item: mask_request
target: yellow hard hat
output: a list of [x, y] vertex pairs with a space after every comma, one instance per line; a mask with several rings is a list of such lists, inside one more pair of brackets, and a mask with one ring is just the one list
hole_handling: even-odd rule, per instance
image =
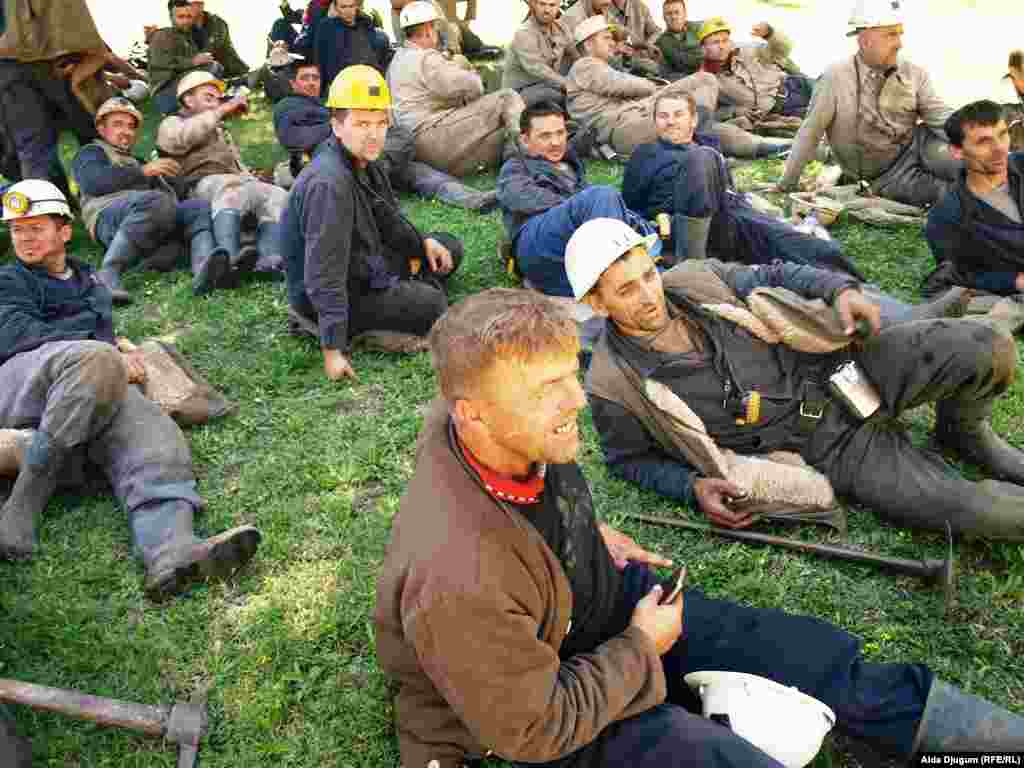
[[368, 65], [353, 65], [342, 70], [335, 78], [330, 88], [326, 106], [333, 109], [388, 110], [391, 106], [390, 92], [387, 83], [379, 71]]
[[731, 27], [723, 17], [712, 17], [705, 21], [701, 27], [697, 37], [701, 43], [707, 37], [713, 34], [724, 31], [731, 33]]

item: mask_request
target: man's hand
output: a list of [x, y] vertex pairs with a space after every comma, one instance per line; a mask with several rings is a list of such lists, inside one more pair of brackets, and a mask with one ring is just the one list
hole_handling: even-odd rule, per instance
[[730, 528], [743, 528], [752, 524], [754, 520], [751, 514], [730, 509], [728, 505], [730, 499], [742, 498], [746, 493], [743, 489], [727, 480], [714, 478], [701, 478], [694, 481], [693, 489], [698, 509], [713, 523], [720, 526]]
[[106, 73], [105, 76], [106, 81], [114, 88], [121, 90], [125, 90], [131, 87], [131, 81], [125, 76], [116, 74]]
[[751, 31], [752, 35], [757, 37], [766, 39], [771, 36], [773, 29], [767, 22], [761, 22], [753, 27]]
[[1017, 292], [1024, 292], [1024, 272], [1020, 272], [1022, 273], [1017, 273], [1014, 283]]
[[857, 320], [865, 320], [870, 328], [870, 335], [877, 335], [880, 330], [880, 311], [878, 305], [863, 296], [859, 289], [849, 288], [842, 291], [834, 301], [835, 309], [838, 314], [846, 335], [851, 336], [857, 332]]
[[210, 64], [215, 61], [214, 56], [210, 53], [204, 52], [196, 55], [192, 60], [192, 64], [195, 66], [202, 66]]
[[121, 357], [126, 369], [128, 381], [129, 384], [140, 384], [144, 382], [146, 378], [146, 372], [143, 363], [144, 355], [140, 352], [134, 351], [132, 352], [122, 352]]
[[672, 561], [642, 548], [629, 536], [618, 531], [605, 523], [601, 523], [598, 528], [617, 569], [622, 571], [630, 561], [649, 564], [655, 566], [672, 567]]
[[178, 176], [181, 171], [181, 167], [178, 162], [170, 158], [163, 158], [151, 161], [142, 167], [143, 174], [147, 177], [166, 176]]
[[323, 348], [323, 352], [325, 373], [330, 380], [337, 381], [347, 378], [357, 382], [358, 378], [350, 362], [340, 350]]
[[454, 266], [453, 259], [450, 251], [439, 242], [431, 238], [424, 238], [424, 244], [425, 254], [429, 265], [432, 272], [439, 275], [446, 275], [450, 273]]
[[636, 604], [629, 625], [640, 628], [654, 642], [659, 656], [667, 652], [682, 634], [683, 624], [683, 593], [679, 595], [674, 602], [664, 605], [659, 603], [663, 595], [662, 585], [657, 585]]
[[238, 96], [221, 104], [217, 109], [219, 117], [223, 120], [236, 114], [243, 114], [248, 111], [248, 101], [246, 96]]

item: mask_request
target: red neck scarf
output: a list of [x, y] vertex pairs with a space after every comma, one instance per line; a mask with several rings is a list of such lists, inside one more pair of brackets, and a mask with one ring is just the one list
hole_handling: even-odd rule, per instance
[[458, 446], [467, 461], [476, 473], [489, 494], [496, 500], [516, 504], [538, 504], [544, 489], [546, 465], [540, 464], [537, 471], [526, 478], [519, 478], [499, 473], [485, 466], [459, 441]]

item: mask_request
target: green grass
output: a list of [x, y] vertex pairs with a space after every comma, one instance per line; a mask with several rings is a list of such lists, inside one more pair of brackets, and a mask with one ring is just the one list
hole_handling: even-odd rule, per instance
[[[356, 352], [357, 384], [333, 384], [324, 377], [317, 345], [287, 335], [283, 286], [253, 281], [234, 291], [193, 299], [188, 274], [131, 274], [126, 283], [140, 300], [117, 315], [118, 330], [134, 339], [174, 333], [181, 349], [213, 383], [241, 405], [235, 416], [188, 432], [206, 510], [197, 520], [203, 533], [244, 522], [259, 525], [266, 537], [254, 564], [233, 584], [202, 587], [164, 607], [148, 603], [141, 592], [141, 567], [132, 560], [125, 515], [110, 498], [61, 498], [50, 505], [41, 528], [44, 554], [29, 565], [0, 564], [0, 675], [158, 705], [195, 696], [208, 698], [212, 723], [202, 758], [206, 768], [398, 765], [388, 684], [376, 665], [371, 619], [376, 575], [405, 483], [414, 469], [414, 441], [435, 385], [427, 356], [398, 357]], [[647, 527], [624, 520], [625, 510], [698, 516], [607, 475], [589, 415], [585, 415], [582, 461], [603, 516], [644, 543], [689, 564], [691, 582], [713, 595], [820, 616], [862, 636], [867, 657], [876, 661], [925, 661], [944, 678], [1024, 713], [1024, 546], [957, 541], [960, 570], [955, 606], [947, 615], [938, 592], [909, 578], [892, 577], [863, 566], [825, 561], [772, 549], [749, 548], [696, 534]], [[33, 740], [37, 765], [157, 768], [175, 766], [176, 754], [160, 742], [20, 708], [15, 716]], [[841, 222], [833, 231], [868, 276], [898, 295], [912, 300], [931, 260], [920, 232], [876, 230]], [[466, 242], [466, 262], [452, 286], [454, 299], [491, 285], [511, 285], [494, 255], [501, 217], [469, 214], [431, 202], [409, 199], [405, 206], [420, 228], [450, 230]], [[884, 526], [871, 511], [852, 510], [849, 545], [904, 557], [943, 557], [941, 537]], [[282, 156], [266, 126], [267, 111], [258, 104], [252, 115], [234, 126], [251, 165], [266, 167]], [[1017, 385], [997, 404], [995, 425], [1018, 446], [1024, 446], [1021, 387]], [[816, 766], [856, 766], [843, 745], [828, 743]], [[96, 264], [100, 253], [77, 226], [72, 251]], [[621, 168], [594, 162], [592, 181], [620, 184]], [[907, 417], [916, 439], [923, 442], [932, 417], [924, 409]], [[747, 182], [777, 176], [780, 167], [762, 163], [738, 174]], [[772, 531], [825, 541], [822, 530], [768, 528]], [[470, 180], [483, 188], [493, 184], [492, 176]], [[151, 149], [152, 120], [141, 150]]]

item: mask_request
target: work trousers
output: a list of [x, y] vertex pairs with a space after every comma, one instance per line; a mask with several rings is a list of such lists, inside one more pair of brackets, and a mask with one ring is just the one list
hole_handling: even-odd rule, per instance
[[[537, 290], [552, 296], [572, 297], [573, 293], [565, 269], [565, 248], [571, 236], [583, 223], [598, 217], [619, 219], [645, 234], [653, 234], [653, 227], [640, 216], [627, 208], [618, 190], [607, 186], [593, 186], [583, 190], [562, 203], [529, 219], [517, 235], [515, 241], [515, 255], [520, 271]], [[652, 256], [659, 256], [661, 243], [659, 239], [651, 250]]]
[[883, 173], [870, 183], [871, 191], [878, 196], [916, 206], [929, 206], [937, 203], [956, 182], [963, 165], [952, 157], [949, 143], [926, 126], [920, 125], [916, 128], [913, 138], [896, 161]]
[[[416, 276], [405, 274], [389, 288], [360, 293], [349, 289], [348, 333], [351, 338], [368, 331], [389, 331], [425, 336], [448, 307], [446, 283], [458, 270], [464, 257], [464, 249], [460, 241], [450, 234], [433, 232], [426, 235], [440, 243], [451, 252], [454, 268], [446, 275], [435, 274], [430, 268], [426, 259], [422, 259], [421, 272]], [[317, 313], [305, 292], [301, 297], [291, 296], [292, 308], [312, 324], [316, 323]]]
[[[677, 175], [673, 194], [674, 214], [694, 218], [712, 218], [708, 242], [709, 254], [724, 261], [734, 261], [749, 264], [766, 264], [781, 260], [859, 275], [854, 265], [844, 256], [838, 243], [801, 232], [788, 223], [755, 210], [742, 195], [732, 190], [729, 175], [722, 157], [716, 150], [692, 144], [684, 154], [684, 163]], [[680, 222], [672, 227], [677, 236], [685, 236], [685, 222]]]
[[48, 61], [26, 64], [13, 61], [0, 61], [0, 120], [4, 121], [0, 131], [6, 133], [13, 145], [17, 155], [20, 177], [12, 180], [34, 178], [50, 180], [63, 190], [68, 190], [68, 185], [58, 151], [59, 132], [63, 129], [72, 131], [82, 147], [98, 137], [92, 116], [88, 113], [71, 91], [68, 81], [53, 77]]
[[495, 168], [500, 165], [506, 142], [515, 140], [519, 133], [519, 119], [525, 106], [522, 97], [512, 89], [503, 89], [482, 97], [465, 106], [448, 113], [440, 120], [418, 130], [415, 137], [416, 159], [459, 178], [473, 174], [485, 168]]
[[0, 366], [0, 428], [39, 429], [59, 445], [75, 451], [84, 451], [90, 463], [96, 465], [108, 479], [116, 497], [130, 515], [144, 507], [170, 501], [185, 502], [195, 509], [201, 506], [194, 477], [189, 447], [178, 425], [135, 387], [127, 384], [127, 374], [119, 352], [113, 345], [97, 341], [55, 341], [16, 355]]
[[[902, 425], [896, 420], [903, 412], [922, 404], [948, 399], [966, 403], [989, 401], [1005, 391], [1016, 376], [1017, 348], [1010, 334], [979, 319], [926, 320], [893, 325], [865, 342], [855, 356], [878, 391], [883, 405], [878, 415], [862, 422], [848, 415], [841, 405], [833, 403], [827, 407], [821, 421], [801, 451], [804, 458], [830, 479], [837, 493], [877, 511], [883, 517], [900, 526], [943, 530], [947, 521], [955, 532], [1024, 540], [1024, 488], [990, 481], [971, 482], [947, 465], [940, 456], [914, 446]], [[1009, 496], [1011, 513], [998, 514], [999, 505]]]
[[[594, 742], [566, 757], [546, 764], [552, 768], [609, 768], [628, 765], [634, 768], [778, 768], [780, 764], [724, 726], [700, 716], [700, 703], [682, 679], [685, 674], [698, 671], [731, 671], [758, 675], [797, 689], [824, 702], [837, 716], [836, 728], [849, 736], [870, 743], [878, 752], [908, 758], [934, 675], [923, 665], [869, 663], [861, 655], [859, 638], [821, 620], [770, 609], [757, 609], [707, 597], [697, 589], [684, 591], [684, 634], [662, 658], [668, 693], [666, 703], [607, 727]], [[629, 564], [623, 575], [624, 600], [629, 612], [659, 580], [644, 564]]]
[[205, 200], [189, 200], [178, 202], [169, 192], [153, 191], [133, 192], [114, 202], [102, 211], [97, 218], [95, 228], [96, 241], [108, 248], [119, 231], [124, 233], [130, 241], [147, 255], [168, 240], [179, 240], [188, 245], [193, 235], [201, 231], [210, 230], [210, 206]]
[[253, 176], [246, 174], [214, 174], [201, 179], [192, 191], [192, 197], [207, 201], [211, 208], [211, 216], [215, 217], [222, 210], [232, 210], [239, 211], [243, 217], [255, 217], [261, 223], [278, 223], [287, 203], [288, 193], [280, 187], [263, 182]]

